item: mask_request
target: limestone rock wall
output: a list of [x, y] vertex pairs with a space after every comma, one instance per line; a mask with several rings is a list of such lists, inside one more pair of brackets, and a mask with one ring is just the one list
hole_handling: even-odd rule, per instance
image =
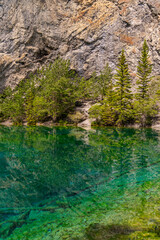
[[19, 81], [45, 63], [53, 61], [58, 55], [71, 60], [71, 66], [86, 76], [90, 75], [95, 69], [98, 73], [108, 61], [113, 70], [115, 68], [118, 56], [122, 48], [126, 49], [128, 60], [131, 67], [131, 73], [134, 78], [137, 61], [144, 38], [147, 40], [150, 48], [150, 56], [153, 63], [153, 68], [154, 74], [160, 74], [160, 0], [26, 0], [0, 0], [0, 89], [7, 85], [15, 86]]

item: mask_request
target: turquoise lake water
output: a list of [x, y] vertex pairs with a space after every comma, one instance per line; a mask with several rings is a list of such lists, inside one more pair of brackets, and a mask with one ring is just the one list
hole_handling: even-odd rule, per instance
[[160, 239], [160, 132], [149, 129], [121, 129], [111, 128], [93, 129], [88, 131], [77, 128], [53, 127], [55, 128], [41, 127], [8, 127], [0, 126], [0, 239], [44, 240], [83, 240], [128, 239]]

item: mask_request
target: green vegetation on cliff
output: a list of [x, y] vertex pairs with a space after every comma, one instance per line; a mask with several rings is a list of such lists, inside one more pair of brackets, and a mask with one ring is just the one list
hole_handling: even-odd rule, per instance
[[122, 50], [117, 67], [117, 72], [115, 76], [111, 80], [112, 85], [108, 85], [109, 92], [102, 101], [99, 101], [99, 103], [91, 107], [90, 112], [90, 116], [96, 119], [95, 124], [106, 125], [112, 125], [124, 126], [130, 124], [136, 123], [143, 127], [144, 126], [150, 126], [158, 112], [159, 91], [160, 85], [158, 79], [150, 77], [152, 68], [152, 66], [149, 61], [149, 50], [146, 41], [144, 41], [139, 63], [137, 69], [137, 90], [134, 94], [135, 89], [133, 88], [133, 84], [130, 76], [127, 62], [125, 56], [124, 50]]
[[5, 119], [10, 117], [14, 124], [18, 125], [22, 123], [24, 119], [27, 121], [28, 125], [35, 125], [37, 121], [44, 121], [48, 119], [52, 119], [55, 121], [62, 119], [74, 108], [75, 102], [79, 99], [82, 94], [83, 84], [83, 79], [77, 76], [75, 72], [70, 69], [70, 62], [62, 59], [57, 59], [54, 63], [47, 66], [38, 71], [37, 74], [33, 75], [28, 79], [23, 80], [12, 92], [10, 88], [6, 88], [1, 98], [1, 116]]
[[94, 71], [89, 81], [79, 76], [75, 71], [70, 69], [70, 61], [58, 58], [54, 63], [44, 67], [35, 74], [30, 76], [28, 79], [22, 80], [18, 86], [13, 90], [6, 88], [0, 98], [0, 115], [1, 121], [9, 119], [16, 125], [20, 125], [26, 120], [28, 125], [36, 125], [37, 122], [43, 122], [47, 120], [52, 120], [55, 122], [66, 120], [68, 115], [73, 112], [77, 101], [81, 101], [89, 99], [93, 100], [97, 103], [90, 108], [90, 116], [96, 119], [95, 124], [110, 126], [124, 126], [130, 124], [137, 123], [142, 126], [147, 126], [152, 124], [152, 121], [158, 112], [158, 105], [160, 84], [158, 82], [154, 82], [150, 76], [152, 71], [152, 66], [149, 60], [149, 49], [146, 41], [144, 41], [139, 62], [137, 68], [137, 90], [135, 94], [132, 90], [133, 86], [124, 50], [123, 49], [119, 57], [115, 76], [108, 64], [107, 64], [98, 77]]

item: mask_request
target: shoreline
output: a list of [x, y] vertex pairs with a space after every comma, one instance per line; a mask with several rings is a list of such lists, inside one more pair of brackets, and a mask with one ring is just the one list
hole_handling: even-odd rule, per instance
[[[100, 127], [101, 128], [115, 127], [116, 128], [128, 128], [141, 129], [145, 128], [145, 129], [147, 128], [155, 130], [160, 130], [160, 123], [154, 123], [152, 126], [148, 127], [141, 127], [137, 124], [125, 126], [124, 127], [114, 126], [92, 126], [89, 124], [84, 125], [80, 123], [76, 124], [72, 123], [74, 124], [64, 123], [66, 124], [54, 123], [51, 121], [42, 123], [38, 122], [34, 127], [44, 126], [49, 127], [59, 127], [57, 126], [66, 127], [74, 127], [81, 128], [86, 130], [90, 130], [94, 128]], [[9, 127], [14, 126], [12, 121], [8, 120], [2, 122], [0, 122], [0, 126], [4, 126]], [[27, 122], [24, 122], [21, 126], [27, 126]], [[33, 126], [28, 126], [31, 127]]]

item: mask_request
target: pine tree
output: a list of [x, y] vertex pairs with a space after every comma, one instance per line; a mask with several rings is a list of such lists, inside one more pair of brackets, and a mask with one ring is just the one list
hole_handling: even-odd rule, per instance
[[147, 44], [146, 40], [144, 40], [143, 47], [141, 53], [140, 62], [139, 60], [137, 69], [138, 81], [137, 80], [138, 87], [138, 98], [145, 99], [149, 98], [148, 93], [150, 79], [150, 75], [152, 71], [152, 66], [149, 60], [149, 55], [148, 57], [149, 49], [149, 48]]
[[105, 97], [103, 101], [103, 105], [101, 109], [101, 121], [103, 125], [111, 126], [115, 125], [116, 119], [115, 104], [115, 100], [114, 85], [112, 75], [113, 77], [112, 72], [110, 68], [110, 74], [108, 80], [108, 84], [106, 89], [106, 93]]
[[119, 58], [119, 62], [117, 68], [117, 73], [115, 76], [116, 81], [117, 79], [115, 86], [115, 95], [117, 116], [118, 119], [117, 122], [118, 125], [124, 125], [130, 121], [132, 117], [132, 102], [131, 83], [130, 75], [129, 73], [128, 66], [125, 55], [124, 51], [123, 49]]
[[103, 100], [108, 91], [109, 91], [112, 80], [113, 75], [112, 72], [111, 68], [110, 68], [108, 63], [107, 63], [100, 75], [99, 74], [97, 82], [98, 86], [97, 87], [99, 88], [99, 92], [101, 97], [101, 100]]
[[101, 100], [99, 104], [96, 104], [91, 107], [89, 113], [91, 117], [96, 119], [95, 123], [98, 124], [109, 126], [114, 125], [115, 123], [114, 101], [113, 81], [113, 77], [112, 70], [109, 66], [108, 62], [102, 71], [100, 75], [97, 78], [96, 77], [94, 82], [91, 78], [93, 85], [92, 83], [92, 88], [98, 90], [97, 92], [100, 97]]
[[99, 76], [97, 76], [96, 72], [93, 72], [93, 73], [90, 79], [86, 83], [86, 85], [88, 89], [89, 94], [91, 98], [99, 99], [103, 101], [107, 94], [107, 92], [113, 77], [112, 70], [109, 66], [109, 64], [107, 63], [102, 71], [101, 71]]
[[28, 91], [26, 98], [25, 106], [25, 110], [26, 114], [27, 125], [36, 125], [36, 121], [35, 117], [36, 118], [34, 114], [33, 107], [33, 101], [35, 96], [34, 95], [33, 91]]
[[27, 87], [27, 89], [25, 93], [25, 116], [26, 114], [27, 125], [36, 125], [36, 114], [34, 113], [33, 102], [35, 97], [36, 91], [35, 83], [34, 81], [34, 77], [32, 77], [29, 82], [26, 83]]
[[149, 48], [146, 41], [145, 39], [142, 48], [141, 55], [140, 59], [138, 63], [137, 70], [138, 81], [137, 82], [138, 86], [137, 93], [137, 97], [135, 101], [134, 102], [134, 110], [135, 118], [136, 122], [140, 124], [142, 127], [151, 125], [154, 117], [155, 117], [157, 113], [157, 109], [156, 98], [155, 96], [151, 96], [151, 87], [150, 82], [151, 78], [150, 75], [152, 71], [152, 66], [149, 60]]

